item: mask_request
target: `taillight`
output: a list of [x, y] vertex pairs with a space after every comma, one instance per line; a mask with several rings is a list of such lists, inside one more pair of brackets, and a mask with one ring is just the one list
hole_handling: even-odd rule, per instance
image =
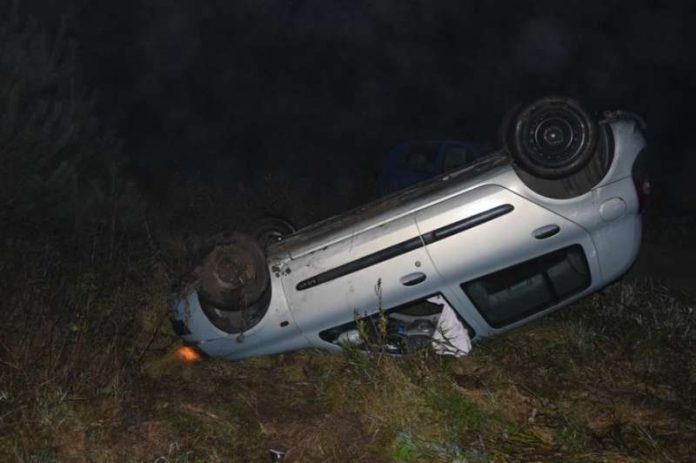
[[650, 195], [651, 189], [651, 184], [648, 178], [639, 179], [634, 177], [634, 182], [636, 189], [639, 202], [639, 212], [644, 213], [647, 206], [648, 199]]
[[644, 214], [651, 192], [652, 186], [648, 176], [647, 163], [647, 155], [645, 147], [637, 156], [632, 169], [632, 176], [636, 191], [639, 203], [639, 212]]

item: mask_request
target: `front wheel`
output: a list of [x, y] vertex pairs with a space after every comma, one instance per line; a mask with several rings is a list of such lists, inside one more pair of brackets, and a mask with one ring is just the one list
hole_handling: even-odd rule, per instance
[[223, 311], [239, 311], [251, 307], [267, 293], [270, 285], [270, 273], [267, 267], [264, 252], [254, 238], [241, 233], [235, 233], [216, 240], [194, 272], [199, 281], [198, 295], [203, 302]]
[[540, 178], [553, 179], [567, 177], [581, 170], [592, 158], [595, 153], [598, 137], [598, 127], [591, 115], [575, 100], [564, 97], [545, 97], [523, 108], [512, 117], [509, 126], [504, 130], [506, 147], [514, 161], [529, 173]]

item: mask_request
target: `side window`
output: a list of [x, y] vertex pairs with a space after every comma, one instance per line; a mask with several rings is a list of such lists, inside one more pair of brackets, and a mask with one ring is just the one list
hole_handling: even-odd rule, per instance
[[489, 325], [498, 328], [520, 320], [554, 305], [569, 297], [578, 293], [590, 286], [591, 278], [586, 258], [581, 245], [574, 245], [510, 267], [463, 284], [461, 287]]
[[464, 148], [455, 146], [447, 149], [444, 154], [444, 170], [447, 171], [455, 169], [463, 166], [467, 164], [471, 160], [468, 151]]
[[434, 143], [413, 143], [408, 145], [408, 151], [405, 160], [405, 167], [409, 170], [416, 172], [433, 173], [437, 172], [437, 157], [440, 144]]
[[[420, 349], [430, 346], [433, 341], [433, 337], [438, 329], [441, 315], [446, 306], [453, 308], [442, 294], [438, 293], [427, 297], [398, 306], [379, 313], [361, 317], [351, 322], [325, 330], [319, 333], [320, 338], [327, 342], [340, 345], [353, 344], [365, 349], [368, 344], [381, 344], [387, 352], [397, 354]], [[472, 340], [475, 336], [474, 330], [454, 311], [458, 320], [466, 331]]]

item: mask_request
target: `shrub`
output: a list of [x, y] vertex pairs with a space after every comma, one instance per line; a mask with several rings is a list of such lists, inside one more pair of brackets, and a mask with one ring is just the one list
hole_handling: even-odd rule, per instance
[[94, 109], [95, 98], [80, 83], [74, 45], [65, 36], [65, 26], [52, 38], [35, 21], [20, 19], [16, 4], [4, 15], [7, 19], [0, 21], [0, 217], [5, 227], [11, 226], [33, 231], [68, 227], [71, 232], [116, 227], [115, 216], [121, 221], [133, 216], [140, 205], [134, 198], [134, 187], [125, 182], [122, 173], [121, 142], [98, 122]]

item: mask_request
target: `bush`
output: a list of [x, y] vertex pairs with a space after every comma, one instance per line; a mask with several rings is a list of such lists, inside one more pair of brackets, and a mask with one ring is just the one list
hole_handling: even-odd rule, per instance
[[24, 230], [69, 229], [73, 232], [115, 227], [114, 214], [121, 221], [132, 216], [140, 204], [133, 198], [135, 189], [122, 178], [121, 142], [100, 124], [94, 113], [95, 98], [80, 85], [74, 45], [66, 39], [63, 28], [52, 38], [34, 20], [21, 20], [14, 6], [0, 23], [0, 218], [6, 228], [9, 224]]
[[144, 218], [145, 206], [132, 182], [125, 180], [120, 141], [101, 125], [94, 112], [94, 98], [80, 86], [74, 48], [61, 32], [51, 38], [36, 22], [19, 19], [14, 6], [0, 23], [0, 290], [2, 334], [0, 346], [0, 459], [52, 461], [54, 434], [82, 419], [75, 410], [75, 396], [122, 398], [137, 377], [139, 362], [166, 320], [165, 299], [170, 275], [152, 240]]

